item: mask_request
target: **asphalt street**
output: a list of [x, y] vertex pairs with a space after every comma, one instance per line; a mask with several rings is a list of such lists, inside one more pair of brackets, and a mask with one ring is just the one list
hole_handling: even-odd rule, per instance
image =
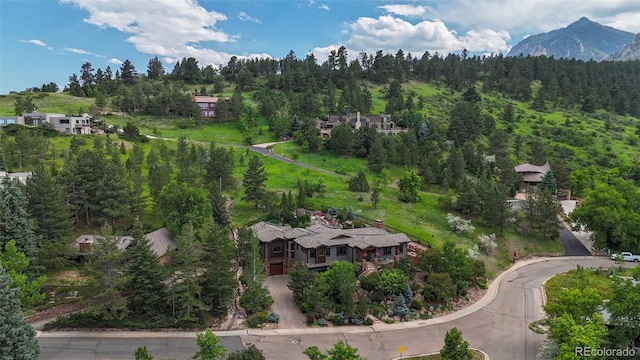
[[[484, 350], [492, 360], [535, 360], [537, 351], [545, 337], [528, 330], [529, 323], [544, 316], [541, 307], [544, 297], [541, 285], [550, 277], [576, 268], [578, 264], [587, 267], [609, 266], [613, 261], [603, 257], [576, 257], [569, 257], [529, 260], [518, 263], [491, 283], [484, 298], [464, 310], [443, 317], [389, 325], [384, 323], [370, 327], [307, 328], [303, 329], [251, 330], [216, 333], [230, 350], [252, 343], [264, 352], [267, 359], [303, 360], [307, 357], [301, 353], [309, 346], [317, 346], [322, 350], [330, 349], [336, 341], [342, 340], [359, 349], [358, 353], [370, 360], [388, 360], [399, 356], [398, 350], [401, 345], [405, 347], [404, 356], [437, 352], [442, 348], [445, 333], [454, 326], [459, 328], [471, 347]], [[39, 333], [38, 337], [43, 350], [41, 359], [130, 359], [137, 346], [145, 345], [157, 359], [189, 359], [197, 350], [194, 333], [147, 333], [125, 332], [85, 333]], [[629, 263], [624, 266], [635, 266]]]
[[565, 251], [565, 256], [590, 256], [591, 254], [587, 248], [583, 244], [567, 227], [564, 223], [560, 222], [561, 228], [559, 232], [559, 236], [564, 245]]

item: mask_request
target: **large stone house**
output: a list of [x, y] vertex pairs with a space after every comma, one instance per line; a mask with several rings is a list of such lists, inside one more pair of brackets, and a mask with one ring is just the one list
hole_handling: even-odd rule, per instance
[[386, 114], [368, 115], [361, 115], [359, 111], [354, 115], [330, 115], [326, 120], [322, 119], [316, 119], [316, 128], [318, 128], [322, 137], [325, 138], [330, 138], [332, 128], [344, 123], [348, 124], [352, 129], [357, 130], [361, 128], [367, 129], [373, 127], [380, 133], [387, 135], [395, 135], [399, 133], [408, 131], [406, 129], [398, 127], [391, 119], [391, 115]]
[[0, 117], [0, 127], [15, 124], [29, 126], [38, 126], [46, 124], [50, 124], [54, 128], [60, 132], [66, 134], [91, 134], [91, 118], [89, 114], [82, 114], [82, 116], [67, 116], [63, 114], [47, 113], [34, 112], [30, 113], [25, 113], [21, 116], [5, 117]]
[[267, 276], [285, 274], [289, 268], [297, 262], [305, 263], [309, 269], [315, 271], [322, 271], [335, 261], [347, 261], [360, 265], [362, 270], [381, 263], [391, 262], [407, 256], [407, 247], [410, 240], [404, 233], [391, 234], [381, 228], [371, 227], [348, 229], [333, 228], [325, 225], [313, 225], [306, 228], [292, 228], [287, 225], [277, 225], [265, 222], [261, 222], [250, 226], [260, 241], [260, 254], [264, 261]]

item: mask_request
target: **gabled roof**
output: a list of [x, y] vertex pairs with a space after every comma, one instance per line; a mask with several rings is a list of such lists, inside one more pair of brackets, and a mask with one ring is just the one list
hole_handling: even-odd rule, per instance
[[348, 229], [340, 229], [321, 224], [309, 226], [305, 229], [299, 228], [292, 228], [288, 225], [282, 226], [264, 222], [260, 222], [250, 227], [254, 232], [261, 242], [270, 242], [277, 239], [281, 239], [292, 240], [296, 243], [305, 248], [315, 248], [321, 246], [341, 246], [346, 245], [357, 248], [364, 249], [371, 246], [376, 247], [382, 247], [397, 246], [404, 242], [410, 242], [410, 240], [404, 233], [396, 234], [390, 234], [382, 228], [371, 227]]
[[[155, 253], [158, 258], [166, 254], [166, 252], [177, 248], [177, 243], [166, 228], [161, 228], [145, 235], [146, 239], [149, 241], [151, 250]], [[117, 247], [118, 249], [123, 251], [127, 249], [131, 243], [133, 239], [131, 236], [118, 236]], [[79, 244], [84, 243], [94, 243], [96, 239], [96, 235], [80, 235], [75, 241], [75, 246], [79, 248]]]
[[191, 98], [197, 103], [217, 103], [219, 99], [219, 97], [205, 96], [195, 95]]
[[177, 248], [177, 243], [166, 228], [161, 228], [145, 235], [150, 244], [151, 250], [155, 253], [157, 257], [161, 257], [169, 251]]
[[527, 163], [515, 166], [515, 171], [519, 173], [540, 173], [544, 175], [545, 174], [549, 171], [551, 170], [549, 162], [547, 161], [544, 165], [540, 166], [535, 165]]
[[291, 228], [291, 226], [287, 225], [282, 226], [269, 223], [263, 221], [250, 226], [250, 227], [261, 242], [270, 242], [277, 239], [293, 239], [305, 235], [309, 234], [310, 232], [304, 229], [298, 228]]

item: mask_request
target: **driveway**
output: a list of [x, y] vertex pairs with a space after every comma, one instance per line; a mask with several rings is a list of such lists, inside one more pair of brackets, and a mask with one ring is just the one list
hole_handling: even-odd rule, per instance
[[280, 318], [278, 327], [282, 329], [295, 329], [306, 328], [305, 318], [295, 303], [294, 303], [292, 291], [287, 286], [289, 279], [288, 275], [276, 275], [272, 276], [266, 277], [264, 284], [269, 290], [274, 300], [274, 304], [271, 306], [272, 312], [279, 314]]

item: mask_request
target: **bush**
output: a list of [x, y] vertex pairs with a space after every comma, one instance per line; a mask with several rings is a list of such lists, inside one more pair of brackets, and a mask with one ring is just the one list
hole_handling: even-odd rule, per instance
[[326, 319], [322, 318], [321, 318], [317, 320], [317, 323], [318, 325], [323, 327], [327, 325], [327, 323]]
[[401, 294], [409, 284], [408, 278], [401, 270], [397, 269], [385, 269], [380, 273], [378, 282], [376, 285], [376, 290], [385, 295], [392, 295]]
[[345, 316], [343, 312], [340, 312], [335, 314], [331, 317], [331, 321], [336, 325], [345, 325], [349, 324], [349, 317]]
[[246, 327], [251, 328], [256, 328], [261, 327], [259, 326], [265, 323], [260, 319], [257, 317], [250, 317], [252, 318], [248, 318], [245, 322]]
[[357, 325], [362, 325], [364, 321], [365, 320], [361, 317], [357, 315], [352, 315], [350, 321], [352, 324]]
[[278, 323], [280, 318], [279, 314], [275, 313], [269, 313], [269, 315], [267, 317], [267, 322], [272, 323]]
[[380, 273], [378, 272], [374, 272], [365, 276], [360, 279], [360, 287], [365, 290], [368, 291], [373, 291], [376, 289], [377, 285], [380, 280]]
[[478, 242], [479, 250], [481, 251], [487, 255], [493, 255], [496, 247], [497, 247], [496, 238], [496, 234], [492, 234], [488, 235], [482, 234], [478, 236], [479, 244]]
[[467, 256], [471, 259], [476, 260], [478, 260], [479, 256], [479, 247], [477, 244], [470, 248], [468, 250]]
[[366, 317], [363, 322], [363, 325], [368, 326], [372, 326], [374, 322], [372, 318]]
[[403, 296], [396, 296], [395, 305], [393, 310], [395, 314], [399, 316], [403, 319], [406, 318], [409, 312], [409, 308], [407, 307]]
[[424, 307], [424, 303], [421, 300], [417, 299], [414, 298], [412, 302], [411, 303], [411, 308], [416, 310], [420, 310]]
[[263, 310], [267, 309], [274, 301], [269, 292], [261, 283], [257, 282], [250, 282], [247, 287], [240, 299], [240, 305], [246, 310], [248, 314], [252, 314], [257, 312]]
[[447, 216], [447, 221], [449, 225], [451, 231], [457, 234], [464, 234], [473, 232], [476, 228], [471, 225], [471, 220], [467, 220], [451, 214], [449, 213]]
[[352, 177], [348, 180], [348, 187], [349, 191], [358, 192], [368, 192], [369, 190], [369, 185], [366, 176], [363, 171], [360, 171], [356, 176]]

